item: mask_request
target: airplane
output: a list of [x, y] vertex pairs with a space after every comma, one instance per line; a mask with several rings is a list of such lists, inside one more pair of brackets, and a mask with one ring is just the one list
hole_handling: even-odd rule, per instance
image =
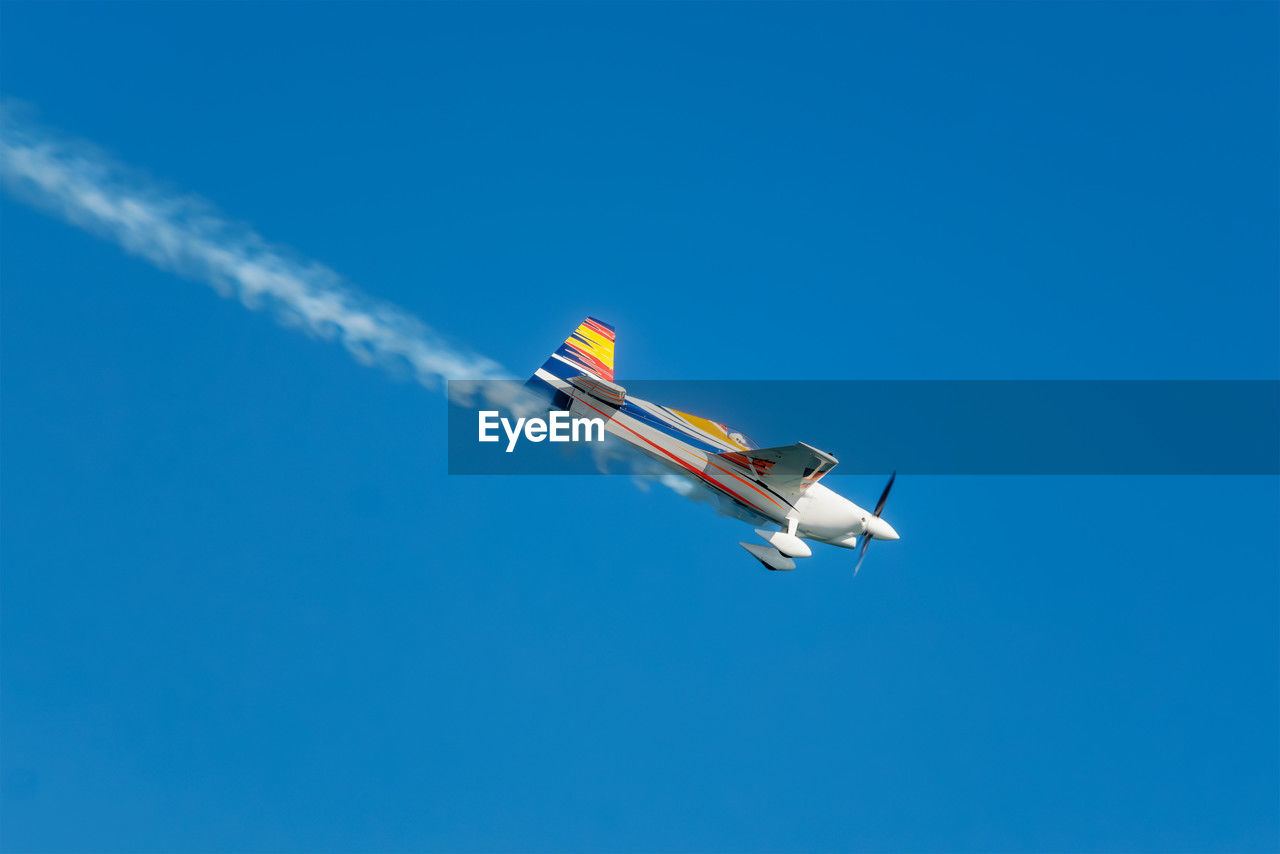
[[839, 462], [834, 456], [804, 443], [766, 448], [759, 447], [742, 433], [717, 422], [631, 396], [614, 381], [615, 330], [612, 325], [588, 316], [524, 385], [555, 408], [580, 417], [603, 418], [607, 432], [675, 471], [690, 477], [745, 511], [744, 516], [778, 528], [755, 528], [766, 544], [741, 542], [741, 546], [770, 571], [795, 570], [795, 560], [812, 556], [806, 539], [858, 551], [854, 574], [859, 570], [871, 540], [898, 540], [899, 535], [881, 515], [897, 473], [891, 475], [872, 512], [863, 508], [818, 482]]

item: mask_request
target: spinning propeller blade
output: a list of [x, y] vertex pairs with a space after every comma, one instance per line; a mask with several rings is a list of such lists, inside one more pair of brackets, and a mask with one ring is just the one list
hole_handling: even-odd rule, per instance
[[884, 488], [874, 509], [873, 516], [880, 517], [893, 485], [896, 478], [896, 472], [894, 472], [889, 479]]
[[854, 570], [854, 576], [856, 576], [864, 559], [871, 538], [864, 535], [859, 548], [857, 561]]
[[[890, 476], [881, 494], [873, 512], [874, 517], [879, 518], [883, 510], [892, 487], [896, 478], [896, 470]], [[854, 570], [854, 575], [856, 576], [865, 557], [870, 541], [874, 538], [868, 530], [863, 535], [858, 551], [858, 558]], [[887, 532], [893, 536], [888, 538], [896, 539], [897, 535], [891, 529]]]

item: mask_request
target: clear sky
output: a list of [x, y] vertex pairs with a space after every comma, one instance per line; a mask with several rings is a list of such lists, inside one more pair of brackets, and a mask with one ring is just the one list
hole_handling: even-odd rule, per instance
[[[640, 491], [623, 478], [470, 478], [445, 475], [443, 398], [355, 364], [341, 348], [296, 333], [6, 197], [0, 258], [0, 582], [0, 846], [7, 851], [877, 851], [1263, 852], [1280, 846], [1277, 479], [1264, 477], [902, 477], [885, 512], [904, 539], [875, 546], [855, 583], [850, 552], [821, 548], [793, 574], [766, 573], [736, 546], [750, 531], [664, 490]], [[1271, 3], [1015, 4], [3, 4], [0, 83], [47, 122], [219, 207], [513, 369], [530, 371], [589, 312], [619, 327], [618, 379], [1279, 378], [1277, 5]], [[883, 479], [835, 474], [829, 484], [872, 503]], [[767, 446], [807, 437], [758, 435], [747, 416], [736, 424]], [[859, 452], [824, 425], [838, 456]], [[878, 415], [848, 401], [850, 424]]]

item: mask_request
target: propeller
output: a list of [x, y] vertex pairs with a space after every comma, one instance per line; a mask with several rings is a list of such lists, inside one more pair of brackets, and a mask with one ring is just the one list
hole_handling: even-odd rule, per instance
[[[879, 518], [883, 510], [892, 487], [896, 478], [896, 470], [890, 476], [881, 494], [873, 512], [873, 517]], [[874, 538], [869, 531], [865, 531], [859, 546], [858, 557], [854, 570], [854, 575], [856, 576], [865, 557], [870, 541]]]

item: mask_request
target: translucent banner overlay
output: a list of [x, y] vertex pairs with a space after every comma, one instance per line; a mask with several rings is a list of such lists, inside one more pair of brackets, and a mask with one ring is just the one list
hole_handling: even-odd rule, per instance
[[[840, 459], [838, 473], [1125, 475], [1189, 474], [1280, 475], [1280, 382], [1270, 381], [741, 381], [633, 381], [625, 384], [627, 401], [638, 398], [721, 423], [765, 448], [803, 441]], [[533, 442], [521, 434], [513, 447], [502, 427], [495, 428], [500, 442], [478, 442], [479, 412], [496, 410], [514, 426], [519, 417], [547, 417], [548, 403], [519, 403], [522, 383], [510, 381], [449, 382], [448, 469], [451, 474], [542, 474], [635, 473], [651, 470], [633, 465], [621, 441]]]

